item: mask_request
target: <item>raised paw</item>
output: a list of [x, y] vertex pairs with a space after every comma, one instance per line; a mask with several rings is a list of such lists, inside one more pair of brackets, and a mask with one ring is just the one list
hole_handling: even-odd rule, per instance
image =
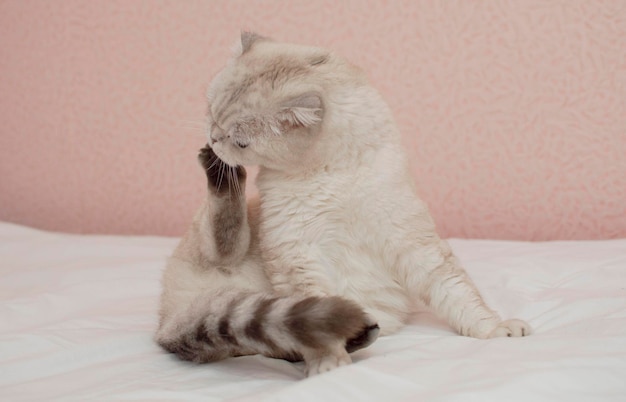
[[232, 167], [223, 162], [207, 144], [207, 145], [200, 150], [198, 157], [200, 163], [204, 169], [207, 177], [209, 188], [216, 191], [219, 194], [227, 194], [232, 191], [242, 193], [245, 184], [246, 174], [246, 170], [241, 166]]
[[305, 373], [307, 377], [327, 372], [339, 367], [351, 364], [352, 361], [348, 353], [342, 348], [333, 353], [320, 355], [309, 359], [305, 359], [306, 364]]
[[530, 335], [532, 332], [530, 325], [524, 321], [516, 319], [506, 320], [502, 322], [489, 334], [488, 338], [501, 337], [521, 337]]

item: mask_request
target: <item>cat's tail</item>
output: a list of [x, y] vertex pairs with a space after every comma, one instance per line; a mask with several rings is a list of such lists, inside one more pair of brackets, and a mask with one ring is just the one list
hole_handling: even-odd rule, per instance
[[156, 340], [163, 348], [185, 360], [201, 363], [219, 360], [233, 356], [258, 354], [295, 361], [304, 359], [308, 376], [350, 363], [349, 353], [370, 345], [378, 336], [378, 325], [370, 319], [356, 303], [339, 297], [271, 297], [265, 294], [236, 291], [231, 290], [198, 299], [190, 306], [190, 310], [164, 321], [157, 333]]

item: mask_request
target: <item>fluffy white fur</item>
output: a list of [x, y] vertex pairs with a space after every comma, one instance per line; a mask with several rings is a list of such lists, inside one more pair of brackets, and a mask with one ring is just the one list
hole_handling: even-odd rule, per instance
[[[530, 335], [531, 329], [523, 320], [503, 320], [487, 306], [446, 242], [439, 238], [426, 205], [418, 197], [396, 125], [387, 106], [359, 69], [324, 49], [280, 43], [251, 34], [245, 34], [233, 58], [212, 82], [208, 94], [209, 105], [208, 140], [214, 154], [227, 165], [259, 165], [257, 184], [260, 194], [259, 208], [250, 205], [235, 250], [227, 256], [218, 256], [213, 220], [229, 207], [225, 198], [210, 197], [169, 262], [164, 277], [160, 328], [156, 338], [162, 345], [189, 355], [187, 341], [201, 315], [209, 327], [217, 305], [223, 315], [234, 296], [251, 292], [283, 296], [285, 306], [294, 297], [317, 296], [323, 301], [330, 295], [352, 300], [370, 316], [355, 320], [353, 334], [332, 338], [327, 348], [303, 349], [308, 374], [319, 373], [350, 362], [346, 344], [361, 328], [372, 329], [372, 322], [377, 322], [383, 335], [397, 331], [406, 321], [416, 301], [421, 300], [461, 334], [478, 338]], [[280, 311], [271, 313], [275, 323], [268, 333], [281, 340]], [[252, 318], [250, 311], [237, 310], [232, 325]], [[260, 353], [253, 347], [235, 353]], [[374, 340], [378, 330], [372, 331], [365, 345]]]

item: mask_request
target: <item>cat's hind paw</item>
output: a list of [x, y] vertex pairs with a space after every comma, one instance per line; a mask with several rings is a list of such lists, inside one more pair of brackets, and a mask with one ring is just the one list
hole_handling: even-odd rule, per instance
[[532, 332], [530, 325], [524, 321], [517, 319], [512, 319], [501, 322], [489, 335], [488, 338], [503, 337], [521, 337], [530, 335]]
[[352, 361], [348, 353], [342, 348], [336, 352], [338, 353], [325, 354], [308, 359], [305, 358], [306, 365], [305, 374], [308, 377], [327, 372], [339, 367], [351, 364]]

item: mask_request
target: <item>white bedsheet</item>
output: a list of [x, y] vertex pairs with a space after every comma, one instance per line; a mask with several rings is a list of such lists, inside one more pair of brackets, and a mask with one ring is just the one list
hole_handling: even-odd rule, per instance
[[40, 400], [101, 401], [161, 400], [314, 401], [344, 400], [353, 401], [516, 401], [564, 400], [571, 401], [626, 400], [626, 240], [534, 243], [468, 240], [449, 241], [488, 302], [505, 317], [526, 319], [536, 332], [528, 338], [483, 340], [460, 337], [428, 313], [415, 314], [412, 324], [393, 336], [381, 338], [372, 346], [353, 355], [354, 364], [320, 376], [304, 380], [301, 365], [257, 356], [232, 359], [207, 365], [187, 364], [164, 352], [152, 342], [162, 267], [178, 239], [153, 237], [80, 236], [44, 232], [0, 222], [0, 401]]

